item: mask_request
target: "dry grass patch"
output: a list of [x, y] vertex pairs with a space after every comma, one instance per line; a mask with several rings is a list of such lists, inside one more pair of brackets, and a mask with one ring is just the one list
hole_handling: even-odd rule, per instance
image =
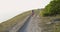
[[[54, 18], [56, 21], [56, 19], [60, 19], [60, 15], [56, 15], [58, 16], [50, 16], [44, 17], [40, 16], [40, 18], [41, 24], [40, 22], [41, 26], [40, 24], [41, 27], [42, 25], [43, 31], [50, 32], [60, 32], [60, 21], [56, 22], [54, 22]], [[55, 23], [47, 24], [47, 23], [49, 22], [53, 22]]]
[[0, 23], [0, 32], [6, 32], [4, 31], [8, 30], [15, 25], [20, 22], [21, 23], [27, 16], [31, 14], [31, 11], [29, 11], [24, 13], [23, 13], [12, 18], [2, 23]]

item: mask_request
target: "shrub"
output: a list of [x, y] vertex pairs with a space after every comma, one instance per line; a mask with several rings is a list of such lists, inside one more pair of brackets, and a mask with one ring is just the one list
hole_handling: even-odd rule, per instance
[[55, 15], [60, 14], [60, 0], [54, 0], [49, 3], [51, 4], [48, 4], [45, 8], [43, 13], [42, 11], [42, 15], [45, 16], [51, 16]]

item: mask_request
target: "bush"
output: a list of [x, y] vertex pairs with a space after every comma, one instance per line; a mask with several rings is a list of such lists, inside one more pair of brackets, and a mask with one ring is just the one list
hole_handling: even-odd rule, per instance
[[42, 15], [45, 16], [51, 16], [55, 15], [60, 14], [60, 0], [54, 0], [49, 3], [51, 4], [48, 4], [45, 8], [43, 13], [42, 11]]

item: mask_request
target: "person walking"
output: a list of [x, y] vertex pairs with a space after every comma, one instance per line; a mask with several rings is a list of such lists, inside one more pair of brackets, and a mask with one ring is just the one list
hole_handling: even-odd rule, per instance
[[32, 17], [34, 14], [34, 10], [32, 10]]

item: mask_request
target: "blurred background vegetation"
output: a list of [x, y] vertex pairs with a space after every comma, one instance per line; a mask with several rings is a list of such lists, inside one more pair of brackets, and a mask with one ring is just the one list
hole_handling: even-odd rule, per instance
[[55, 15], [60, 14], [60, 0], [53, 0], [43, 9], [45, 10], [41, 11], [41, 15], [44, 16], [51, 16]]

